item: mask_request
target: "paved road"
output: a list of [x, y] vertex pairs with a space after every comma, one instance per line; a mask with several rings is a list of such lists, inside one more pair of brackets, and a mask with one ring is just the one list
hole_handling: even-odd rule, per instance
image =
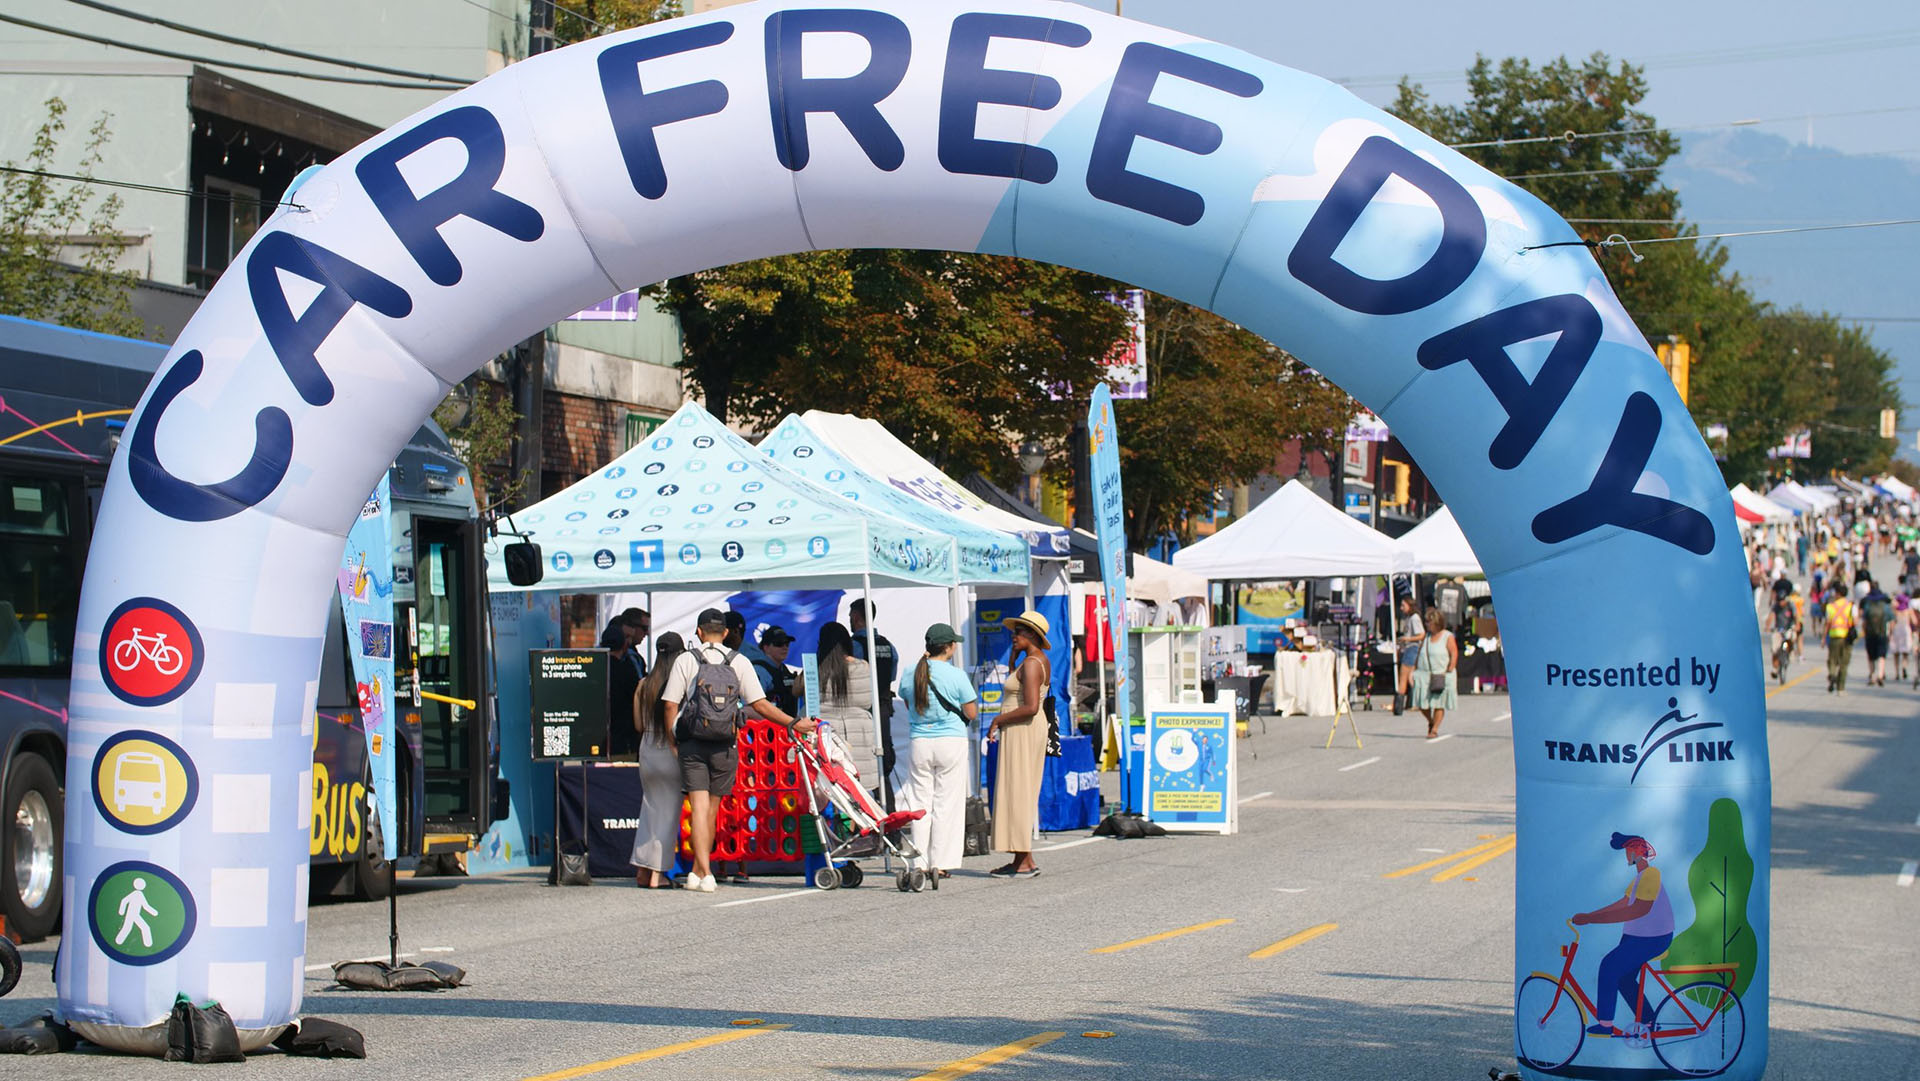
[[[1442, 741], [1426, 743], [1418, 715], [1358, 714], [1366, 746], [1322, 750], [1326, 721], [1291, 717], [1244, 741], [1240, 836], [1117, 842], [1062, 834], [1049, 839], [1040, 878], [1014, 882], [986, 878], [984, 857], [937, 893], [910, 895], [872, 885], [825, 895], [771, 879], [709, 895], [641, 892], [609, 882], [590, 889], [547, 889], [537, 875], [402, 884], [403, 950], [467, 966], [472, 986], [445, 994], [384, 996], [329, 989], [324, 969], [312, 973], [305, 1009], [361, 1027], [375, 1057], [362, 1067], [258, 1056], [249, 1073], [286, 1078], [452, 1074], [467, 1080], [536, 1078], [960, 1078], [1059, 1079], [1482, 1078], [1490, 1065], [1510, 1065], [1513, 856], [1513, 768], [1506, 698], [1464, 698]], [[1920, 890], [1899, 877], [1904, 861], [1920, 858], [1920, 694], [1857, 685], [1852, 695], [1830, 698], [1812, 662], [1769, 701], [1775, 788], [1773, 1078], [1920, 1078]], [[313, 909], [309, 957], [318, 961], [385, 954], [385, 906], [348, 904]], [[74, 1055], [31, 1063], [36, 1078], [157, 1078], [171, 1067], [147, 1061]], [[20, 1018], [52, 1005], [45, 946], [0, 1016]]]

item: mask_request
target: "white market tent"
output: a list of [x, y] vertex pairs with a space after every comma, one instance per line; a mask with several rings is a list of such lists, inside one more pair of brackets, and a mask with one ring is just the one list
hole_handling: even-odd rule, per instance
[[1208, 581], [1206, 577], [1142, 555], [1133, 555], [1133, 573], [1127, 577], [1127, 599], [1151, 602], [1163, 608], [1178, 608], [1178, 600], [1192, 597], [1205, 598], [1208, 593]]
[[1028, 541], [1033, 559], [1066, 560], [1070, 549], [1070, 533], [1063, 527], [1045, 525], [993, 507], [920, 456], [875, 420], [849, 415], [810, 410], [801, 417], [807, 428], [862, 470], [917, 499], [990, 530], [1019, 535]]
[[1735, 485], [1730, 494], [1735, 503], [1760, 516], [1763, 522], [1774, 522], [1787, 520], [1799, 513], [1794, 509], [1754, 492], [1743, 483]]
[[1414, 557], [1391, 539], [1331, 506], [1298, 481], [1294, 479], [1237, 521], [1212, 536], [1181, 549], [1174, 556], [1174, 567], [1214, 580], [1249, 580], [1386, 575], [1414, 571]]
[[1767, 498], [1781, 505], [1806, 512], [1823, 512], [1838, 505], [1839, 499], [1829, 494], [1788, 480], [1767, 492]]
[[1920, 492], [1891, 475], [1886, 475], [1877, 479], [1874, 483], [1897, 499], [1910, 502], [1920, 498]]
[[1399, 545], [1411, 555], [1414, 561], [1413, 570], [1425, 574], [1456, 575], [1479, 575], [1483, 573], [1482, 567], [1449, 508], [1442, 508], [1399, 538]]

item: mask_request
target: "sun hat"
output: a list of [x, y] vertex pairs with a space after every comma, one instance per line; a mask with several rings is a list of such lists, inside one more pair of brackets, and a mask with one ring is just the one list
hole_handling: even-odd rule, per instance
[[1017, 623], [1039, 638], [1043, 650], [1051, 650], [1049, 639], [1050, 624], [1045, 616], [1034, 610], [1027, 610], [1018, 616], [1003, 620], [1003, 625], [1012, 631]]
[[962, 642], [962, 637], [951, 625], [944, 623], [937, 623], [928, 627], [925, 633], [924, 639], [926, 647], [930, 650], [939, 648], [948, 644]]

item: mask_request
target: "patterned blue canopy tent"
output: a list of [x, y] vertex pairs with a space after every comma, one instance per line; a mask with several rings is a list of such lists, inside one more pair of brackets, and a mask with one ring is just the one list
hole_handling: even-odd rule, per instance
[[[821, 588], [857, 588], [864, 584], [948, 586], [956, 581], [955, 540], [950, 536], [847, 500], [779, 464], [720, 423], [697, 404], [689, 402], [642, 442], [590, 476], [504, 520], [541, 546], [545, 574], [537, 589], [576, 592], [694, 588], [754, 589], [799, 578]], [[509, 582], [496, 551], [489, 560], [489, 587], [496, 591], [520, 589]]]

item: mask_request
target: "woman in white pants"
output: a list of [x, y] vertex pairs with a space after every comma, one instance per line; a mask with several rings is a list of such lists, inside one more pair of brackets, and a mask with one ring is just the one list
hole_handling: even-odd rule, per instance
[[934, 624], [925, 633], [925, 656], [911, 669], [901, 675], [898, 690], [906, 708], [911, 732], [911, 796], [913, 807], [928, 813], [911, 825], [912, 842], [942, 879], [962, 864], [968, 765], [970, 761], [969, 725], [977, 716], [977, 694], [964, 672], [951, 662], [961, 637], [949, 624]]

